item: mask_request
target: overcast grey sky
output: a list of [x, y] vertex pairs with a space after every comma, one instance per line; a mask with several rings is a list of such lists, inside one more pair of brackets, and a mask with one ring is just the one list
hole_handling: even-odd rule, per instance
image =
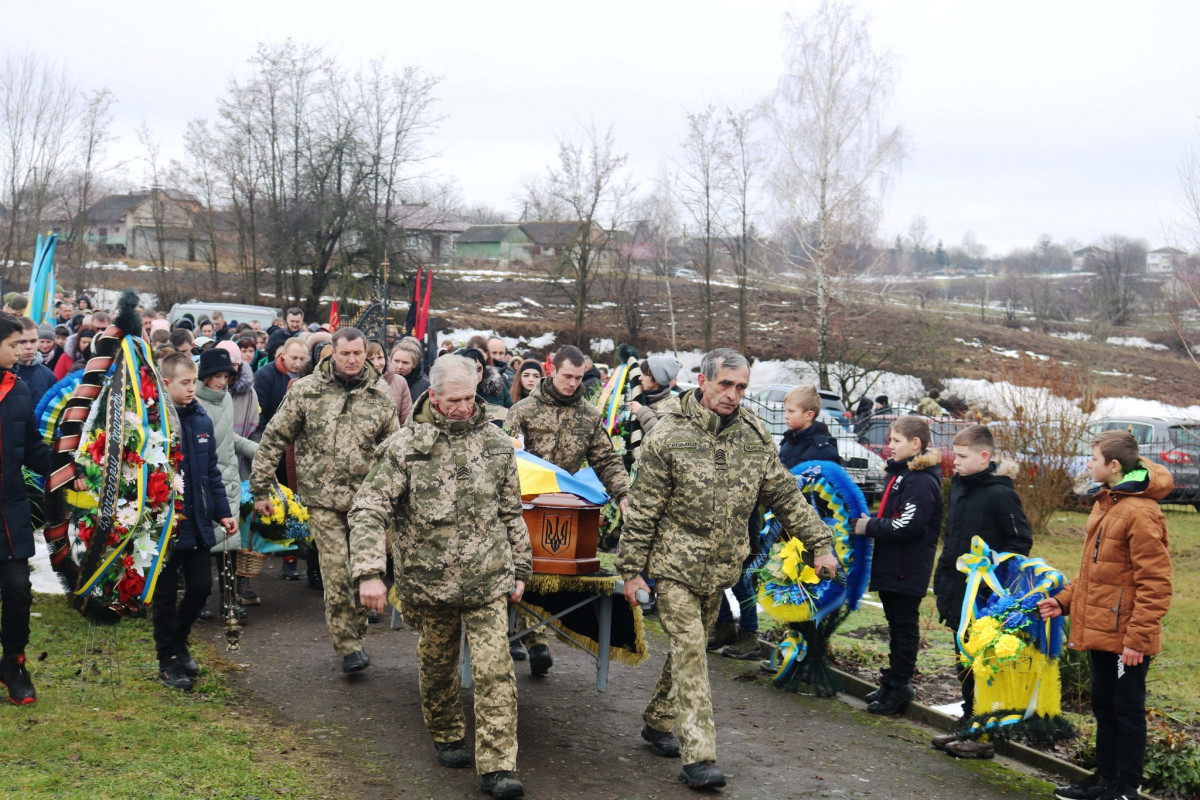
[[[605, 2], [354, 2], [254, 0], [178, 3], [129, 0], [119, 3], [0, 0], [0, 49], [34, 50], [62, 65], [83, 88], [106, 86], [118, 97], [115, 155], [134, 159], [140, 152], [135, 131], [144, 119], [163, 144], [163, 157], [179, 157], [187, 119], [213, 115], [230, 77], [244, 76], [257, 43], [288, 38], [320, 46], [348, 67], [383, 55], [396, 70], [411, 63], [445, 78], [436, 93], [446, 118], [437, 136], [439, 174], [456, 180], [466, 200], [515, 211], [521, 176], [542, 169], [555, 158], [557, 137], [575, 135], [581, 124], [611, 125], [636, 177], [650, 182], [670, 160], [684, 134], [685, 114], [709, 103], [745, 105], [771, 92], [782, 65], [781, 19], [787, 10], [806, 16], [818, 3], [769, 0], [609, 0]], [[871, 16], [873, 41], [896, 55], [901, 73], [887, 118], [907, 130], [913, 154], [894, 180], [878, 235], [886, 241], [906, 230], [914, 214], [927, 216], [932, 237], [955, 245], [969, 229], [994, 253], [1033, 244], [1041, 233], [1086, 243], [1113, 232], [1147, 238], [1154, 247], [1165, 243], [1165, 230], [1180, 213], [1176, 167], [1187, 144], [1199, 141], [1200, 85], [1200, 2], [952, 2], [948, 0], [876, 0], [859, 4]]]

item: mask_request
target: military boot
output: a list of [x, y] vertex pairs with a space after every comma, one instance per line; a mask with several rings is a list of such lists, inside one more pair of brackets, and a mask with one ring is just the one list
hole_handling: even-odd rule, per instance
[[678, 779], [685, 783], [691, 788], [695, 789], [724, 787], [726, 782], [723, 772], [716, 766], [714, 761], [702, 761], [684, 765]]
[[706, 647], [708, 651], [718, 651], [736, 641], [738, 634], [738, 626], [736, 622], [733, 621], [725, 623], [718, 623], [708, 641]]
[[738, 660], [750, 660], [759, 659], [761, 652], [757, 631], [748, 631], [739, 627], [737, 638], [734, 642], [721, 650], [721, 655]]
[[523, 786], [512, 771], [495, 771], [487, 773], [482, 776], [481, 789], [484, 793], [501, 800], [508, 800], [523, 797]]

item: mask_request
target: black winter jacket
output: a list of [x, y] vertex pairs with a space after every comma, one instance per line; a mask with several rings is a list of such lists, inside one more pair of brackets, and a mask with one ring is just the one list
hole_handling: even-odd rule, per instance
[[26, 366], [20, 364], [14, 365], [14, 370], [19, 379], [25, 382], [30, 389], [32, 406], [35, 408], [45, 394], [58, 380], [53, 371], [43, 364], [36, 363]]
[[[1015, 462], [1006, 460], [999, 464], [992, 462], [987, 470], [969, 476], [955, 475], [952, 479], [944, 546], [938, 561], [934, 577], [934, 587], [940, 618], [954, 629], [958, 627], [966, 586], [966, 576], [957, 569], [957, 557], [969, 552], [973, 536], [980, 535], [992, 550], [1028, 555], [1032, 546], [1032, 532], [1012, 479], [1018, 468]], [[990, 593], [986, 586], [981, 586], [980, 600], [986, 600]]]
[[940, 453], [932, 448], [903, 462], [888, 461], [886, 471], [890, 476], [878, 516], [869, 520], [865, 532], [875, 540], [870, 587], [872, 591], [888, 591], [923, 597], [928, 591], [942, 521], [943, 503]]
[[216, 439], [212, 421], [198, 401], [193, 400], [188, 406], [176, 407], [180, 422], [182, 459], [181, 468], [184, 483], [183, 518], [179, 523], [175, 549], [186, 550], [202, 546], [211, 547], [216, 544], [212, 522], [232, 516], [218, 462]]
[[259, 422], [253, 437], [256, 441], [260, 439], [264, 430], [278, 409], [283, 400], [289, 385], [293, 377], [281, 369], [278, 360], [263, 365], [254, 375], [254, 388], [259, 401], [260, 411]]
[[812, 460], [830, 461], [840, 465], [841, 461], [837, 446], [824, 422], [816, 421], [803, 431], [790, 429], [784, 434], [780, 446], [780, 457], [783, 464], [790, 470], [801, 462]]
[[29, 387], [10, 371], [0, 371], [0, 562], [33, 558], [34, 544], [31, 512], [21, 467], [26, 466], [40, 475], [50, 474], [51, 452], [40, 436], [34, 418]]
[[417, 398], [421, 396], [429, 387], [429, 380], [425, 373], [425, 368], [424, 361], [420, 360], [408, 375], [403, 376], [407, 383], [410, 391], [410, 395], [415, 406]]

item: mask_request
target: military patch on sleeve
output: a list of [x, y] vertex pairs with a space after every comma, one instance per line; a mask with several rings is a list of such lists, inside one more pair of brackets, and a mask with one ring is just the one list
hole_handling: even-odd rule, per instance
[[492, 456], [498, 456], [508, 454], [512, 454], [514, 451], [512, 447], [507, 447], [502, 444], [498, 444], [494, 445], [489, 445], [487, 449], [487, 455]]
[[667, 449], [674, 449], [697, 448], [700, 444], [697, 442], [671, 442], [667, 444]]
[[743, 446], [745, 452], [770, 452], [768, 446], [763, 444], [747, 444]]

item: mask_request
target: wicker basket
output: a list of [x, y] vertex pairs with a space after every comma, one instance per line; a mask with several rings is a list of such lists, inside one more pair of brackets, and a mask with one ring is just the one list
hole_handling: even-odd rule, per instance
[[237, 561], [236, 576], [244, 578], [258, 578], [261, 574], [262, 568], [267, 558], [265, 554], [256, 551], [245, 549], [239, 549], [237, 552]]

